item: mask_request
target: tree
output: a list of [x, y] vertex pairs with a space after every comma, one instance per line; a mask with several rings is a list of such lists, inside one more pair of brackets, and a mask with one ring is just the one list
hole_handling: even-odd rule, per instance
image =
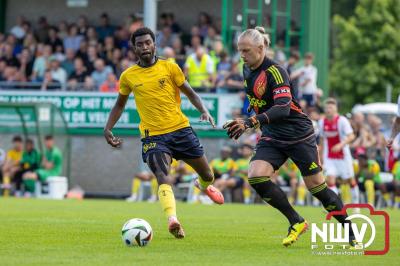
[[385, 100], [386, 90], [387, 86], [392, 86], [393, 90], [393, 95], [397, 97], [400, 91], [400, 5], [398, 0], [359, 0], [354, 14], [346, 19], [337, 14], [332, 18], [337, 31], [337, 46], [334, 51], [330, 74], [331, 92], [340, 98], [345, 108], [348, 108], [357, 103], [365, 103]]

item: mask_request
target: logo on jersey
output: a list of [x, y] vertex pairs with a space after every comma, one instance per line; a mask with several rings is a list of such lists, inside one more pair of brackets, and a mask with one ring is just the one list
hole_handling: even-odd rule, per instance
[[249, 101], [250, 105], [251, 106], [260, 108], [267, 104], [265, 100], [258, 99], [249, 95], [248, 93], [247, 96], [247, 97]]
[[309, 170], [313, 170], [319, 167], [318, 166], [315, 162], [314, 162], [310, 165]]
[[165, 83], [166, 79], [164, 78], [158, 80], [160, 88], [164, 88], [165, 87]]
[[157, 145], [158, 144], [153, 142], [151, 143], [147, 143], [143, 145], [143, 152], [145, 153], [150, 149], [152, 149], [156, 147]]
[[258, 76], [254, 83], [253, 87], [253, 91], [255, 95], [259, 98], [261, 98], [265, 92], [267, 82], [266, 81], [266, 74], [263, 70]]

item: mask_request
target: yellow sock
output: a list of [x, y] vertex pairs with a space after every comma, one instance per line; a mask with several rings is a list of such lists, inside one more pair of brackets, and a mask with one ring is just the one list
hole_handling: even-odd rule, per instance
[[388, 202], [389, 204], [390, 198], [390, 194], [389, 193], [385, 193], [384, 192], [383, 197], [387, 204]]
[[251, 197], [251, 190], [249, 188], [245, 187], [243, 189], [243, 196], [245, 200], [248, 199], [252, 198]]
[[151, 181], [151, 195], [157, 195], [158, 187], [158, 183], [156, 178], [153, 178]]
[[366, 180], [364, 184], [366, 190], [368, 202], [370, 205], [374, 206], [375, 199], [375, 195], [374, 182], [371, 180]]
[[167, 217], [168, 218], [171, 216], [176, 216], [176, 205], [174, 195], [171, 186], [166, 184], [161, 184], [158, 189], [158, 192], [159, 200], [161, 204], [163, 211]]
[[134, 178], [132, 181], [132, 194], [138, 194], [139, 188], [140, 188], [141, 180], [135, 177]]
[[[3, 179], [3, 184], [5, 185], [9, 185], [10, 183], [10, 177], [8, 176], [4, 176]], [[8, 188], [3, 190], [3, 195], [4, 197], [8, 197], [10, 195], [10, 191]]]
[[395, 196], [395, 203], [400, 203], [400, 196]]
[[340, 189], [341, 189], [342, 199], [345, 204], [350, 203], [351, 201], [351, 194], [350, 185], [348, 184], [341, 184]]
[[214, 179], [210, 181], [206, 181], [202, 179], [203, 178], [199, 176], [199, 179], [198, 177], [199, 184], [202, 189], [206, 189], [207, 187], [213, 183]]
[[306, 194], [307, 192], [305, 187], [301, 185], [297, 188], [297, 200], [299, 204], [304, 204], [306, 196]]

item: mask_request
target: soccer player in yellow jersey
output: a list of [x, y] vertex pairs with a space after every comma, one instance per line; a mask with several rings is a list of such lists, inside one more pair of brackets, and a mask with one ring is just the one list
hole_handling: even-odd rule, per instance
[[19, 163], [22, 157], [23, 147], [23, 142], [21, 137], [19, 136], [14, 136], [12, 140], [13, 148], [8, 151], [6, 157], [6, 159], [2, 167], [3, 175], [3, 181], [1, 185], [1, 186], [3, 190], [3, 195], [5, 196], [9, 196], [11, 187], [11, 181], [16, 173], [20, 168], [20, 167]]
[[193, 90], [185, 78], [183, 73], [177, 64], [168, 60], [163, 60], [155, 56], [155, 35], [149, 28], [140, 28], [131, 35], [131, 43], [138, 60], [137, 64], [132, 66], [123, 72], [120, 78], [120, 85], [119, 94], [115, 105], [112, 109], [103, 133], [107, 141], [112, 147], [118, 147], [122, 144], [122, 140], [112, 134], [112, 129], [122, 114], [130, 93], [133, 93], [140, 119], [139, 127], [142, 137], [142, 157], [156, 177], [159, 185], [158, 196], [164, 212], [168, 218], [169, 230], [176, 238], [183, 238], [185, 234], [181, 225], [177, 218], [175, 200], [170, 181], [169, 175], [172, 158], [185, 161], [198, 173], [199, 177], [196, 181], [197, 187], [201, 190], [216, 203], [223, 204], [224, 200], [223, 196], [212, 184], [214, 180], [213, 173], [204, 154], [203, 148], [193, 130], [190, 126], [188, 118], [182, 113], [180, 106], [180, 95], [182, 91], [201, 114], [200, 120], [209, 122], [215, 128], [214, 121], [198, 95]]

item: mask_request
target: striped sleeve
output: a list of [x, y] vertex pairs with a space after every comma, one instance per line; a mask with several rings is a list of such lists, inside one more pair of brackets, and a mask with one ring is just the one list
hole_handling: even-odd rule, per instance
[[289, 77], [285, 69], [278, 65], [272, 65], [266, 70], [269, 74], [269, 86], [272, 90], [273, 94], [273, 98], [275, 101], [275, 99], [283, 97], [292, 98], [291, 89], [289, 78]]

